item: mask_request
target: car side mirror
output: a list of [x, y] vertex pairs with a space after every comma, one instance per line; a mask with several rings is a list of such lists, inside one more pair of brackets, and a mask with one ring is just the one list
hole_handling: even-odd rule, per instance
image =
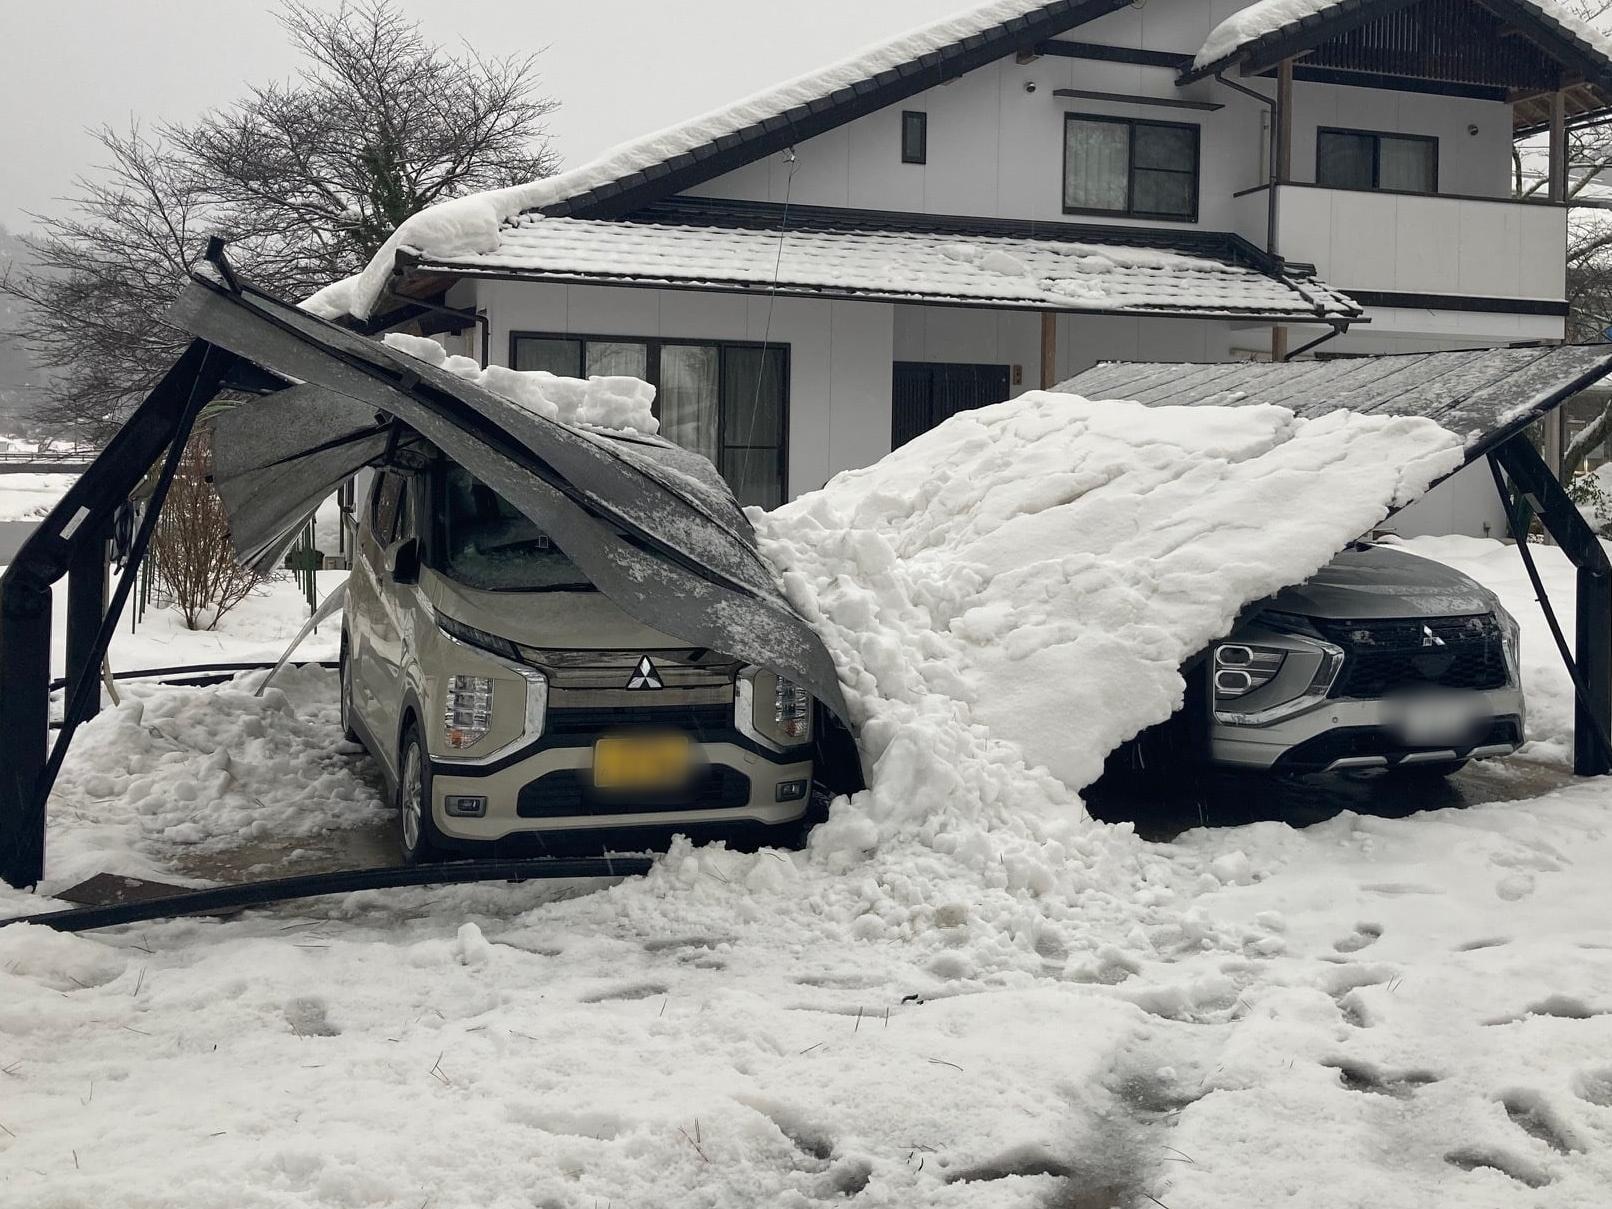
[[400, 585], [411, 585], [418, 582], [420, 570], [420, 554], [418, 538], [410, 538], [398, 544], [391, 553], [389, 570], [392, 581]]

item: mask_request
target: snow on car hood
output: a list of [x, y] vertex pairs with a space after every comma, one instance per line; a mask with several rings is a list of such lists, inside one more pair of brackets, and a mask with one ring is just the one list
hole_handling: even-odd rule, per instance
[[[1428, 420], [1337, 413], [1309, 422], [1278, 406], [1170, 409], [1036, 392], [1006, 403], [959, 415], [868, 469], [841, 474], [825, 488], [755, 520], [763, 551], [781, 570], [788, 599], [815, 625], [835, 659], [873, 776], [870, 790], [838, 809], [815, 842], [850, 853], [915, 837], [949, 852], [967, 849], [973, 835], [990, 860], [1003, 855], [1003, 837], [1070, 843], [1075, 791], [1097, 779], [1107, 752], [1181, 705], [1183, 661], [1229, 629], [1242, 606], [1312, 576], [1352, 540], [1462, 463], [1462, 440]], [[1027, 877], [1055, 876], [1045, 852]]]

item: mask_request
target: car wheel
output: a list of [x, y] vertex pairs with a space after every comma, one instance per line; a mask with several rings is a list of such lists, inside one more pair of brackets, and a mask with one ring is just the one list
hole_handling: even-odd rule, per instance
[[1464, 769], [1470, 761], [1463, 759], [1446, 761], [1395, 765], [1390, 770], [1391, 775], [1403, 780], [1424, 780], [1429, 782], [1448, 777]]
[[404, 863], [414, 865], [434, 861], [438, 856], [435, 828], [430, 807], [431, 787], [429, 763], [416, 731], [411, 724], [405, 735], [401, 752], [398, 789], [399, 839]]
[[341, 646], [339, 666], [339, 711], [340, 723], [344, 737], [350, 742], [357, 743], [361, 740], [353, 723], [352, 688], [352, 669], [347, 644], [344, 638]]

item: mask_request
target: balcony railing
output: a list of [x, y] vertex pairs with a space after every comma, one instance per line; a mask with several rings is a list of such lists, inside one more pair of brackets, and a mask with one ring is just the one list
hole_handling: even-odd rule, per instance
[[[1565, 298], [1566, 208], [1549, 204], [1499, 199], [1335, 189], [1306, 184], [1276, 185], [1278, 252], [1288, 260], [1313, 263], [1322, 279], [1341, 289], [1402, 294], [1558, 302]], [[1267, 191], [1262, 189], [1240, 197], [1239, 226], [1258, 227], [1240, 233], [1264, 245]]]

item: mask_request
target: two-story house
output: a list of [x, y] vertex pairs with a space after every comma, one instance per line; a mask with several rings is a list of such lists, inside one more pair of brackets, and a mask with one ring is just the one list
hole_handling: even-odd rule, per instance
[[[452, 349], [491, 363], [568, 375], [627, 373], [655, 383], [664, 434], [714, 459], [746, 502], [771, 506], [879, 457], [957, 411], [1060, 382], [1103, 359], [1190, 361], [1411, 351], [1562, 339], [1565, 325], [1565, 129], [1612, 108], [1612, 47], [1549, 0], [1000, 0], [616, 150], [598, 161], [532, 185], [454, 202], [409, 221], [365, 274], [315, 296], [315, 310], [365, 320], [370, 328], [457, 334]], [[1406, 518], [1411, 528], [1447, 531], [1500, 523], [1486, 478], [1448, 484]], [[1536, 201], [1512, 200], [1513, 139], [1551, 130], [1552, 187]]]

